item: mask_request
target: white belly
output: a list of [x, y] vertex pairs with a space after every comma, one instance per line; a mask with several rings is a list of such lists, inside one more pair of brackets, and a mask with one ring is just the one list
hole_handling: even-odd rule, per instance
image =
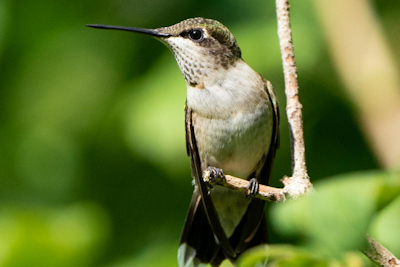
[[[193, 119], [197, 144], [199, 151], [203, 169], [209, 166], [221, 168], [225, 174], [230, 174], [244, 179], [253, 178], [249, 177], [257, 168], [264, 154], [268, 152], [271, 139], [272, 123], [272, 113], [270, 105], [263, 105], [254, 110], [252, 114], [244, 114], [240, 112], [228, 119], [206, 118], [194, 114]], [[218, 214], [221, 223], [228, 237], [231, 236], [235, 228], [243, 216], [251, 199], [247, 197], [242, 193], [217, 186], [211, 191], [211, 197]]]
[[268, 152], [271, 140], [272, 122], [272, 113], [269, 106], [265, 106], [257, 109], [251, 114], [244, 114], [240, 112], [228, 119], [207, 118], [196, 115], [193, 118], [194, 125], [197, 144], [204, 169], [211, 166], [223, 169], [224, 173], [247, 179], [250, 174], [255, 170], [263, 155]]

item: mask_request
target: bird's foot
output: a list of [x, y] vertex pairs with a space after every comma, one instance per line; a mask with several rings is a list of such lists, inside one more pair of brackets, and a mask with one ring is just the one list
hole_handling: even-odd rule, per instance
[[204, 172], [203, 180], [208, 183], [213, 184], [215, 184], [226, 181], [225, 180], [225, 176], [222, 170], [218, 168], [209, 166]]
[[259, 190], [259, 183], [257, 179], [255, 178], [253, 178], [249, 180], [249, 184], [245, 192], [246, 194], [246, 196], [251, 196], [253, 197], [258, 194]]

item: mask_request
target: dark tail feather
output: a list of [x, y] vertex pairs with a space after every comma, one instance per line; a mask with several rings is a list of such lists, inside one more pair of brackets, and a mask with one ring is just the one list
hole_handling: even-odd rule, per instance
[[236, 253], [240, 254], [247, 249], [255, 246], [268, 243], [268, 239], [267, 226], [266, 220], [264, 212], [264, 201], [257, 199], [253, 199], [249, 205], [247, 210], [241, 221], [230, 238], [229, 239], [230, 243], [234, 248]]
[[248, 248], [254, 247], [260, 245], [269, 243], [268, 242], [268, 235], [266, 219], [264, 213], [256, 233], [253, 238], [250, 242]]
[[195, 189], [190, 205], [180, 242], [178, 253], [178, 262], [180, 267], [196, 266], [200, 263], [209, 263], [213, 266], [219, 266], [222, 261], [226, 258], [220, 246], [216, 242], [212, 229], [207, 218], [201, 197]]
[[[220, 245], [218, 245], [204, 209], [203, 202], [196, 189], [193, 194], [188, 213], [181, 238], [178, 253], [178, 262], [180, 267], [194, 267], [201, 263], [209, 263], [214, 267], [218, 267], [224, 259], [228, 259], [233, 262], [237, 259], [226, 255]], [[255, 246], [267, 243], [267, 226], [265, 216], [263, 211], [258, 209], [263, 208], [264, 203], [255, 198], [250, 205], [245, 215], [233, 234], [229, 239], [230, 242], [235, 249], [239, 256], [244, 251]], [[257, 210], [260, 217], [254, 219], [253, 212]], [[251, 220], [259, 219], [255, 222]]]

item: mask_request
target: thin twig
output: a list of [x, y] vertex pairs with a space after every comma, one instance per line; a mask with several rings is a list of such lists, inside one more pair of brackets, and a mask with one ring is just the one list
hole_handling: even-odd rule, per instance
[[371, 236], [367, 235], [368, 244], [368, 248], [364, 251], [363, 251], [365, 255], [373, 261], [381, 266], [386, 267], [393, 267], [400, 266], [400, 260], [396, 258], [393, 254], [377, 241], [373, 238]]
[[[259, 187], [258, 193], [253, 195], [249, 190], [248, 191], [250, 182], [247, 180], [230, 175], [225, 175], [225, 179], [218, 179], [214, 182], [210, 177], [210, 171], [206, 170], [203, 174], [203, 180], [213, 186], [216, 185], [222, 186], [228, 188], [245, 193], [250, 196], [261, 199], [267, 201], [277, 202], [281, 202], [285, 201], [289, 198], [295, 198], [299, 196], [298, 194], [293, 194], [293, 190], [290, 189], [293, 185], [293, 179], [286, 176], [280, 181], [285, 185], [284, 188], [277, 188], [260, 184]], [[304, 182], [306, 184], [298, 185], [296, 186], [299, 187], [305, 188], [309, 185], [306, 179], [301, 179], [300, 182]], [[307, 189], [310, 190], [310, 188]]]
[[282, 58], [285, 81], [285, 92], [287, 100], [286, 112], [289, 124], [292, 158], [292, 177], [285, 178], [285, 187], [287, 192], [294, 197], [302, 195], [309, 191], [312, 187], [307, 171], [306, 164], [302, 114], [302, 106], [299, 99], [299, 89], [297, 77], [297, 70], [294, 53], [289, 13], [289, 0], [276, 0], [276, 7], [278, 26], [278, 34], [280, 42], [280, 47]]
[[[214, 182], [210, 177], [210, 171], [206, 170], [203, 175], [203, 180], [208, 183], [212, 185], [219, 185], [245, 193], [250, 196], [250, 191], [248, 190], [249, 186], [249, 181], [247, 180], [236, 177], [229, 175], [225, 175], [225, 179], [218, 179]], [[285, 192], [283, 188], [276, 188], [260, 184], [259, 187], [258, 193], [252, 196], [263, 200], [277, 202], [281, 202], [286, 200], [286, 196]]]

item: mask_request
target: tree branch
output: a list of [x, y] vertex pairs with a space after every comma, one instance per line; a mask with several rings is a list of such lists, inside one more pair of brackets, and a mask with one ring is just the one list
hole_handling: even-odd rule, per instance
[[294, 53], [289, 14], [289, 0], [276, 0], [276, 7], [278, 26], [278, 34], [280, 42], [280, 47], [282, 58], [285, 81], [285, 92], [287, 100], [286, 110], [289, 126], [292, 156], [292, 177], [284, 178], [286, 191], [292, 196], [295, 197], [302, 195], [309, 191], [312, 187], [307, 171], [306, 164], [302, 114], [302, 106], [299, 99], [299, 89], [297, 77], [297, 70]]
[[400, 266], [400, 260], [396, 258], [393, 254], [377, 241], [373, 238], [371, 236], [367, 235], [368, 244], [368, 248], [364, 251], [363, 251], [366, 256], [376, 263], [383, 267], [393, 267]]
[[[236, 177], [229, 175], [225, 175], [225, 179], [218, 179], [214, 182], [210, 177], [210, 171], [206, 170], [203, 174], [203, 180], [208, 183], [212, 185], [219, 185], [245, 193], [250, 196], [250, 191], [248, 190], [249, 186], [249, 181], [241, 178]], [[286, 195], [284, 189], [272, 187], [260, 184], [259, 187], [258, 193], [252, 196], [260, 199], [268, 201], [280, 202], [286, 200]]]
[[[213, 180], [210, 176], [210, 171], [206, 170], [203, 174], [203, 180], [211, 185], [217, 185], [232, 189], [238, 191], [242, 192], [250, 196], [261, 199], [267, 201], [278, 202], [282, 202], [289, 198], [294, 198], [298, 197], [298, 190], [294, 190], [291, 188], [306, 188], [306, 191], [310, 190], [312, 185], [307, 179], [299, 179], [295, 180], [290, 177], [285, 176], [281, 181], [284, 185], [284, 188], [277, 188], [260, 184], [259, 187], [258, 194], [252, 195], [248, 189], [249, 187], [249, 181], [244, 179], [229, 175], [225, 175], [225, 179], [221, 179]], [[294, 184], [296, 183], [303, 183], [301, 184]]]

